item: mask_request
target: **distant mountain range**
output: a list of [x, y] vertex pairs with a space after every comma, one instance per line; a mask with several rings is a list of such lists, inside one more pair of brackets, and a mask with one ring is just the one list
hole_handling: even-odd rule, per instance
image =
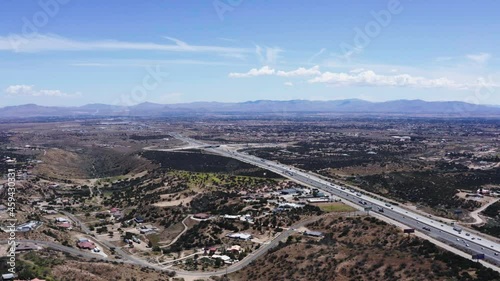
[[209, 102], [199, 102], [175, 104], [159, 104], [147, 102], [131, 106], [119, 106], [103, 104], [88, 104], [83, 106], [71, 107], [42, 106], [31, 104], [4, 107], [0, 109], [0, 118], [47, 117], [108, 116], [166, 116], [170, 115], [223, 113], [262, 114], [322, 113], [355, 114], [380, 114], [405, 115], [436, 115], [473, 117], [488, 116], [500, 116], [500, 106], [494, 106], [478, 105], [455, 101], [439, 102], [431, 102], [419, 100], [399, 100], [383, 102], [372, 102], [356, 99], [349, 99], [345, 100], [323, 101], [295, 100], [284, 101], [262, 100], [235, 103]]

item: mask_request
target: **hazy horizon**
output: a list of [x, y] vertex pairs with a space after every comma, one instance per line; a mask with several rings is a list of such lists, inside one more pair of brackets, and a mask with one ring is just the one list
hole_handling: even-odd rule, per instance
[[[342, 99], [322, 100], [300, 99], [281, 100], [271, 99], [247, 100], [244, 101], [228, 102], [214, 100], [185, 102], [167, 103], [148, 101], [127, 105], [116, 105], [119, 106], [138, 106], [136, 105], [151, 103], [149, 104], [168, 105], [190, 104], [199, 103], [220, 103], [235, 104], [257, 102], [286, 102], [295, 101], [318, 102], [330, 102], [352, 100], [356, 100], [368, 102], [373, 103], [380, 103], [400, 101], [412, 101], [435, 102], [440, 102], [444, 103], [451, 102], [464, 102], [456, 100], [438, 101], [433, 101], [418, 99], [400, 99], [381, 101], [372, 101], [355, 98], [351, 98], [349, 99]], [[43, 105], [35, 103], [25, 102], [27, 103], [14, 104], [10, 105], [0, 106], [0, 108], [4, 107], [15, 106], [34, 105], [38, 106], [53, 107], [79, 107], [89, 105], [98, 104], [105, 105], [109, 105], [113, 106], [115, 104], [109, 103], [89, 103], [77, 105], [51, 105], [49, 104]], [[476, 104], [478, 105], [496, 107], [500, 107], [500, 104]]]

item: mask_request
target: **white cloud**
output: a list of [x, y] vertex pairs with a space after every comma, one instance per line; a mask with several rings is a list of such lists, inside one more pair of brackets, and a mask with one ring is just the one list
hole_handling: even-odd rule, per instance
[[279, 71], [276, 73], [278, 76], [287, 77], [306, 76], [320, 75], [321, 73], [319, 69], [319, 66], [315, 66], [308, 69], [301, 67], [295, 70], [286, 72], [287, 71]]
[[[276, 70], [268, 66], [265, 66], [259, 69], [255, 68], [245, 73], [230, 73], [228, 77], [237, 78], [263, 76], [274, 76], [292, 78], [314, 76], [306, 82], [313, 83], [323, 83], [335, 86], [369, 86], [392, 87], [427, 88], [443, 88], [456, 90], [475, 89], [479, 87], [499, 87], [499, 84], [490, 82], [486, 83], [480, 81], [466, 82], [466, 80], [471, 81], [471, 79], [455, 80], [445, 77], [435, 78], [429, 78], [421, 76], [401, 73], [399, 69], [390, 68], [382, 72], [390, 74], [380, 74], [368, 69], [360, 67], [344, 72], [321, 72], [318, 65], [308, 69], [301, 67], [290, 71]], [[292, 82], [288, 81], [283, 84], [287, 86], [293, 86]]]
[[7, 87], [4, 91], [7, 94], [13, 96], [31, 96], [36, 97], [41, 96], [62, 97], [66, 97], [80, 95], [78, 94], [68, 94], [59, 90], [36, 90], [33, 85], [12, 85]]
[[178, 39], [169, 37], [163, 37], [174, 42], [176, 44], [162, 44], [147, 42], [132, 42], [112, 40], [83, 41], [66, 38], [58, 36], [52, 34], [48, 35], [37, 34], [29, 37], [24, 37], [20, 35], [12, 34], [8, 36], [0, 36], [0, 51], [29, 52], [54, 51], [103, 51], [126, 50], [160, 51], [171, 52], [188, 52], [211, 53], [251, 53], [251, 49], [241, 48], [237, 48], [218, 46], [190, 45]]
[[268, 66], [263, 66], [262, 68], [258, 69], [254, 68], [249, 71], [245, 73], [230, 73], [228, 77], [235, 78], [253, 77], [258, 76], [271, 75], [275, 74], [275, 70], [271, 68]]
[[479, 64], [483, 64], [487, 62], [491, 59], [491, 54], [487, 53], [480, 53], [476, 54], [472, 54], [466, 55], [466, 58], [473, 61], [474, 62]]
[[314, 83], [325, 83], [333, 85], [344, 86], [356, 85], [361, 86], [379, 86], [402, 87], [429, 88], [440, 88], [465, 89], [469, 88], [471, 85], [459, 83], [443, 77], [443, 78], [432, 79], [416, 76], [412, 76], [408, 74], [386, 75], [377, 74], [370, 70], [355, 70], [357, 71], [346, 73], [342, 73], [326, 72], [317, 77], [311, 79], [307, 82]]
[[290, 71], [281, 71], [283, 70], [278, 71], [268, 66], [264, 66], [259, 69], [254, 68], [249, 71], [245, 73], [230, 73], [228, 77], [236, 78], [251, 77], [267, 75], [276, 75], [282, 77], [292, 77], [309, 76], [320, 75], [321, 71], [319, 70], [319, 66], [315, 66], [308, 69], [301, 67], [297, 69]]

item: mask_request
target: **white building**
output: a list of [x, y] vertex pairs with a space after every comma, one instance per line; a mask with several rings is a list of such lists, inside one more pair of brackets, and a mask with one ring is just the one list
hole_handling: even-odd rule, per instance
[[242, 233], [230, 233], [232, 234], [228, 234], [227, 237], [235, 239], [244, 240], [249, 240], [253, 238], [254, 237], [250, 234]]

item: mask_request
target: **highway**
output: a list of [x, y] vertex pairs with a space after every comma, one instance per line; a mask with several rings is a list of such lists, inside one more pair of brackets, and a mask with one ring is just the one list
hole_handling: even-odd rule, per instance
[[[414, 229], [454, 247], [462, 251], [476, 254], [481, 253], [485, 254], [486, 260], [491, 263], [496, 265], [500, 264], [499, 244], [486, 238], [471, 234], [465, 229], [460, 233], [454, 230], [452, 226], [436, 221], [432, 217], [422, 215], [389, 203], [389, 201], [380, 196], [376, 199], [361, 192], [337, 185], [316, 176], [292, 167], [239, 152], [224, 145], [210, 145], [175, 134], [170, 134], [188, 143], [190, 147], [194, 146], [199, 147], [207, 152], [236, 159], [276, 173], [305, 185], [320, 189], [324, 192], [348, 201], [356, 205], [361, 209], [372, 207], [371, 211]], [[241, 270], [255, 260], [266, 253], [288, 237], [298, 228], [319, 219], [319, 217], [314, 217], [293, 225], [288, 229], [282, 232], [268, 243], [262, 244], [260, 248], [250, 254], [242, 260], [225, 268], [209, 272], [192, 272], [164, 267], [147, 261], [131, 255], [119, 248], [106, 241], [100, 241], [94, 237], [95, 241], [104, 245], [108, 248], [114, 248], [115, 252], [123, 258], [122, 262], [165, 271], [175, 271], [179, 277], [202, 277], [219, 276]], [[70, 254], [86, 258], [107, 261], [111, 260], [87, 251], [83, 251], [51, 242], [34, 240], [17, 240], [17, 242], [31, 242], [61, 251]], [[63, 212], [80, 227], [84, 233], [91, 235], [91, 231], [76, 217], [70, 213]], [[8, 241], [0, 241], [3, 245]]]
[[[386, 204], [391, 200], [376, 199], [358, 191], [349, 189], [332, 183], [291, 166], [287, 166], [279, 163], [243, 153], [231, 149], [225, 145], [211, 145], [174, 133], [170, 133], [175, 137], [186, 142], [191, 145], [196, 145], [208, 152], [222, 156], [233, 158], [243, 162], [251, 164], [276, 173], [300, 183], [313, 187], [335, 196], [351, 202], [358, 205], [363, 208], [367, 207], [371, 207], [373, 212], [377, 212], [381, 215], [414, 229], [463, 251], [473, 254], [484, 254], [486, 261], [496, 265], [500, 265], [500, 244], [484, 237], [479, 237], [470, 233], [467, 229], [463, 229], [460, 233], [454, 229], [454, 227], [434, 220], [431, 216], [425, 216], [403, 208], [391, 204], [389, 208]], [[382, 208], [383, 212], [377, 211]]]

